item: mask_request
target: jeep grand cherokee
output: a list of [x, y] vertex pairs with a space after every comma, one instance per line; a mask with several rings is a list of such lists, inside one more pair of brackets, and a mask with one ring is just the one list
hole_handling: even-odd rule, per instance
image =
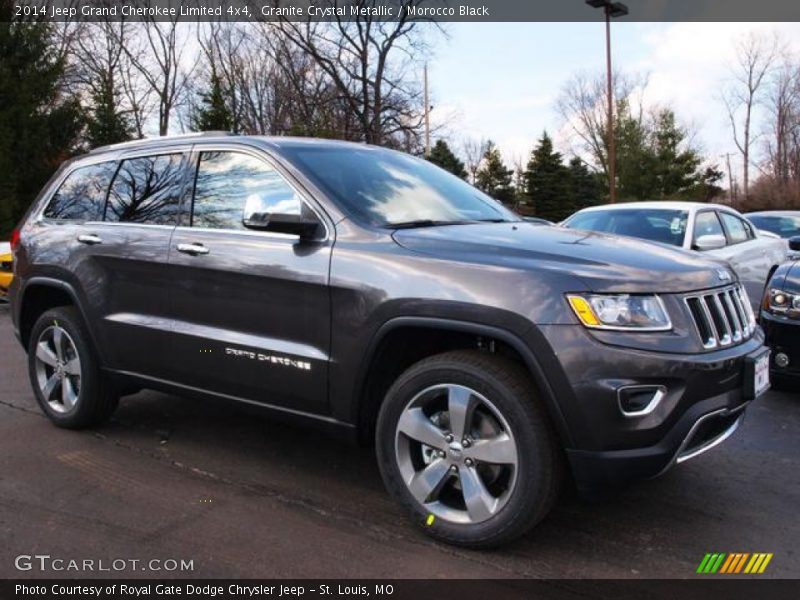
[[204, 398], [225, 398], [375, 443], [381, 474], [390, 493], [430, 535], [451, 543], [475, 547], [493, 546], [523, 534], [546, 515], [567, 475], [587, 492], [653, 476], [721, 442], [737, 428], [748, 403], [768, 387], [768, 356], [745, 291], [729, 268], [687, 252], [635, 240], [529, 224], [462, 180], [422, 160], [387, 149], [328, 140], [217, 136], [153, 139], [98, 149], [63, 166], [39, 196], [14, 237], [16, 276], [10, 290], [16, 333], [28, 353], [31, 384], [42, 410], [59, 427], [78, 428], [100, 423], [112, 414], [120, 396], [145, 387]]

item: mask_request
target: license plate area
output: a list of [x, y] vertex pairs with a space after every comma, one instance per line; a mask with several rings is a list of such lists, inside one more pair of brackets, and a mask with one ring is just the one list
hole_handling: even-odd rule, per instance
[[746, 399], [755, 399], [764, 394], [770, 387], [770, 353], [769, 348], [757, 354], [747, 357], [745, 361], [745, 368], [744, 387], [743, 394]]

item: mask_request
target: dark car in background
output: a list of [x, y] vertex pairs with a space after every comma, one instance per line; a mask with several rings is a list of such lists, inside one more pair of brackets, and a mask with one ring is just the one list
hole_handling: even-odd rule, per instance
[[721, 443], [736, 430], [749, 403], [768, 388], [769, 358], [744, 286], [726, 264], [685, 251], [629, 239], [527, 223], [478, 190], [427, 161], [383, 148], [326, 140], [207, 135], [146, 140], [99, 149], [65, 164], [41, 193], [14, 236], [15, 275], [10, 291], [15, 332], [28, 354], [30, 381], [41, 410], [59, 427], [84, 428], [110, 418], [121, 396], [146, 387], [208, 400], [221, 397], [374, 445], [386, 488], [428, 534], [446, 542], [475, 547], [493, 546], [523, 534], [548, 513], [567, 473], [582, 491], [599, 490], [654, 476]]
[[[771, 369], [775, 383], [791, 385], [800, 383], [800, 260], [794, 260], [784, 264], [775, 272], [768, 285], [761, 312], [761, 324], [765, 331], [767, 342], [772, 350]], [[800, 254], [800, 237], [793, 237], [789, 242], [791, 250]]]
[[[786, 240], [796, 237], [800, 237], [800, 211], [763, 211], [744, 214], [757, 228], [777, 235]], [[800, 251], [790, 249], [790, 259], [800, 259]]]

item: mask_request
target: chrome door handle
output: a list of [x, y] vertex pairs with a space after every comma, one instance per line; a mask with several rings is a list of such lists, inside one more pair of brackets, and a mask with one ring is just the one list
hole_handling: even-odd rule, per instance
[[209, 254], [210, 250], [201, 244], [178, 244], [177, 249], [179, 252], [195, 256], [200, 255], [204, 255]]
[[89, 245], [93, 245], [102, 244], [102, 238], [96, 235], [92, 234], [84, 234], [78, 236], [77, 241], [81, 243]]

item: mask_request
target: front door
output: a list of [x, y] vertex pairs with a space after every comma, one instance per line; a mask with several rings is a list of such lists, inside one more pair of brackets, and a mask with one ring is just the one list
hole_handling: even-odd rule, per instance
[[[305, 199], [267, 159], [256, 151], [238, 150], [202, 150], [194, 156], [195, 184], [187, 218], [173, 235], [170, 253], [174, 326], [172, 378], [182, 385], [209, 390], [225, 396], [319, 414], [327, 410], [327, 376], [330, 335], [329, 263], [333, 240], [322, 220]], [[244, 207], [259, 204], [263, 213], [308, 214], [320, 219], [319, 236], [315, 241], [301, 240], [298, 236], [250, 230], [244, 226]]]

